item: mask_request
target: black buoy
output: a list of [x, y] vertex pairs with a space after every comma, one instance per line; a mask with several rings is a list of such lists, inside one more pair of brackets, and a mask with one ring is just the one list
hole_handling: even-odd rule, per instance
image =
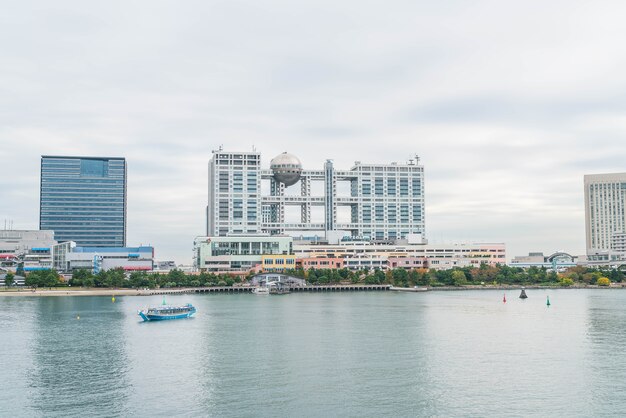
[[519, 298], [524, 299], [528, 298], [528, 296], [527, 296], [524, 288], [522, 288], [521, 293], [519, 297]]

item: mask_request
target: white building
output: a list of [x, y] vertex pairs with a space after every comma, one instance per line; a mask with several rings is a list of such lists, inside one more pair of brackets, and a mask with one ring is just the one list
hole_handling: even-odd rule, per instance
[[22, 263], [25, 271], [48, 269], [52, 268], [52, 259], [51, 250], [52, 246], [56, 244], [53, 231], [39, 230], [0, 230], [0, 269], [8, 271], [16, 271], [18, 264]]
[[53, 247], [54, 268], [62, 272], [70, 272], [81, 269], [85, 269], [96, 273], [103, 271], [120, 268], [126, 271], [149, 271], [153, 270], [154, 251], [153, 247], [148, 246], [132, 247], [76, 247], [74, 242], [65, 242], [57, 245]]
[[513, 267], [529, 268], [530, 267], [544, 268], [556, 271], [561, 271], [577, 265], [578, 257], [569, 254], [561, 251], [558, 251], [546, 257], [542, 252], [532, 252], [527, 256], [517, 256], [512, 259], [509, 265]]
[[612, 250], [612, 242], [620, 242], [614, 238], [614, 234], [622, 234], [626, 232], [626, 173], [584, 175], [586, 246], [588, 255]]
[[[348, 170], [336, 170], [331, 160], [327, 160], [322, 169], [305, 170], [297, 157], [286, 153], [280, 154], [271, 161], [269, 169], [261, 169], [261, 155], [257, 152], [227, 152], [220, 149], [214, 152], [209, 164], [209, 182], [207, 216], [207, 236], [226, 236], [230, 234], [247, 234], [268, 233], [272, 235], [308, 231], [327, 231], [346, 230], [353, 237], [365, 237], [378, 240], [394, 240], [406, 237], [411, 234], [424, 234], [425, 228], [424, 211], [424, 170], [416, 156], [406, 163], [368, 164], [357, 162]], [[295, 207], [299, 215], [299, 220], [287, 219], [286, 212]], [[261, 190], [262, 181], [269, 181], [269, 190]], [[322, 192], [315, 195], [315, 185], [319, 185]], [[316, 212], [324, 215], [315, 219]]]
[[196, 270], [214, 272], [234, 272], [247, 271], [262, 263], [263, 255], [292, 255], [292, 237], [263, 234], [255, 235], [216, 237], [197, 237], [194, 241], [194, 266]]

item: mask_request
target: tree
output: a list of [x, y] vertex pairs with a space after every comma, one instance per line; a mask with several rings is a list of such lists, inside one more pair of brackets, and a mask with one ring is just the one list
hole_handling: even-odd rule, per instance
[[466, 284], [467, 284], [467, 280], [466, 276], [464, 272], [460, 270], [454, 270], [456, 271], [452, 271], [451, 276], [452, 281], [455, 287], [456, 286], [462, 286]]
[[409, 278], [409, 274], [405, 269], [401, 268], [397, 268], [392, 271], [392, 277], [394, 285], [394, 286], [401, 287], [407, 287], [408, 285]]
[[138, 288], [151, 287], [148, 275], [145, 271], [135, 271], [130, 274], [129, 280], [129, 284], [134, 288]]
[[573, 281], [570, 277], [562, 276], [559, 279], [559, 285], [564, 286], [569, 286], [573, 285], [574, 282]]
[[14, 285], [15, 281], [14, 279], [14, 275], [12, 272], [8, 272], [7, 274], [6, 272], [4, 283], [6, 287], [10, 287]]
[[84, 269], [80, 269], [73, 272], [72, 277], [68, 283], [72, 286], [86, 286], [84, 282], [93, 283], [93, 275], [91, 271]]
[[42, 276], [42, 286], [49, 287], [54, 287], [59, 285], [61, 277], [60, 276], [56, 271], [57, 270], [44, 270]]
[[105, 282], [108, 287], [114, 287], [119, 288], [124, 286], [126, 282], [125, 271], [121, 268], [118, 268], [107, 271], [107, 281]]
[[608, 286], [610, 285], [610, 281], [609, 278], [605, 277], [601, 277], [597, 279], [596, 284], [599, 286]]
[[25, 281], [25, 285], [34, 289], [35, 289], [39, 286], [40, 282], [39, 273], [38, 271], [33, 271], [26, 275]]

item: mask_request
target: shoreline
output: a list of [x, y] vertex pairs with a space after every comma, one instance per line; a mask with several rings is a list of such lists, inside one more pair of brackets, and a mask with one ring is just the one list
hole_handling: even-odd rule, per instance
[[[60, 296], [150, 296], [169, 294], [184, 294], [195, 293], [195, 288], [153, 289], [126, 289], [104, 288], [71, 289], [67, 288], [58, 288], [54, 289], [38, 289], [34, 291], [30, 289], [0, 290], [0, 297], [29, 297]], [[552, 290], [567, 289], [625, 289], [626, 285], [619, 284], [608, 286], [586, 285], [559, 286], [519, 285], [473, 285], [457, 287], [452, 286], [430, 287], [420, 287], [419, 289], [409, 288], [392, 288], [388, 291], [410, 292], [421, 293], [433, 291], [495, 290], [521, 290], [522, 288], [535, 290], [540, 289]]]

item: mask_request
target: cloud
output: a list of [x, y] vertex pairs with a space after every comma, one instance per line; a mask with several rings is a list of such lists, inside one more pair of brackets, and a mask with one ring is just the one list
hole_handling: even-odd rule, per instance
[[0, 46], [3, 56], [0, 72], [0, 217], [14, 220], [15, 227], [36, 228], [38, 224], [39, 157], [43, 154], [126, 156], [129, 170], [129, 244], [152, 243], [159, 258], [189, 263], [193, 237], [204, 233], [208, 158], [220, 144], [230, 150], [260, 149], [266, 167], [273, 156], [286, 150], [299, 156], [307, 168], [319, 168], [328, 157], [340, 168], [349, 168], [354, 161], [375, 162], [403, 161], [419, 153], [426, 170], [427, 229], [430, 240], [503, 241], [509, 245], [509, 256], [536, 250], [584, 252], [582, 175], [593, 172], [624, 171], [625, 83], [622, 73], [626, 56], [620, 42], [626, 35], [621, 19], [626, 5], [612, 1], [589, 2], [573, 1], [508, 3], [491, 1], [461, 2], [392, 1], [348, 2], [154, 1], [91, 3], [64, 0], [48, 4], [25, 1], [8, 4], [0, 18]]

